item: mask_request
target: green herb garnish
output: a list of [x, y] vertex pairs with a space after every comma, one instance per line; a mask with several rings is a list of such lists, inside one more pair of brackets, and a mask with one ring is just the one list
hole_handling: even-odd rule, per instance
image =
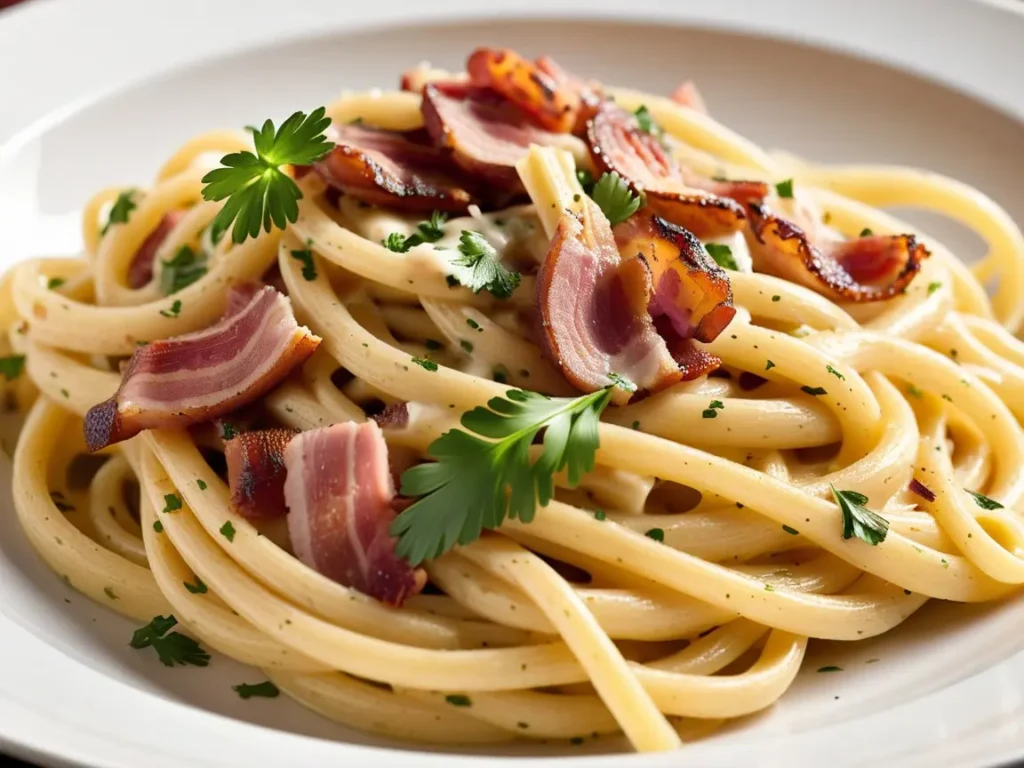
[[641, 196], [633, 193], [628, 184], [615, 172], [602, 174], [589, 196], [600, 208], [613, 227], [627, 219], [639, 210], [643, 203]]
[[793, 179], [788, 179], [775, 184], [776, 191], [781, 198], [793, 198]]
[[868, 497], [855, 491], [838, 491], [830, 483], [830, 488], [833, 496], [842, 513], [843, 525], [843, 538], [848, 539], [856, 537], [874, 546], [885, 540], [889, 527], [889, 521], [864, 506], [868, 503]]
[[276, 698], [281, 694], [278, 688], [272, 681], [266, 681], [256, 684], [242, 684], [231, 687], [243, 699], [248, 699], [253, 697]]
[[977, 505], [983, 509], [991, 511], [1004, 508], [1003, 504], [980, 493], [968, 489], [964, 489], [973, 497]]
[[170, 260], [162, 260], [163, 270], [161, 274], [161, 290], [166, 295], [171, 295], [194, 283], [207, 273], [206, 255], [200, 252], [198, 253], [188, 246], [182, 246]]
[[229, 154], [221, 159], [222, 167], [214, 170], [204, 176], [202, 193], [205, 200], [228, 200], [212, 223], [212, 233], [222, 233], [232, 226], [232, 239], [236, 244], [244, 242], [247, 237], [256, 237], [261, 229], [270, 233], [272, 225], [284, 230], [287, 223], [298, 220], [298, 202], [303, 196], [297, 184], [280, 167], [284, 165], [308, 165], [325, 156], [335, 145], [323, 135], [331, 120], [325, 116], [325, 107], [320, 107], [308, 115], [301, 112], [294, 113], [275, 131], [274, 123], [268, 118], [259, 131], [253, 132], [256, 154], [246, 151]]
[[129, 219], [131, 212], [137, 207], [133, 199], [136, 192], [135, 188], [120, 192], [109, 212], [107, 222], [101, 227], [101, 235], [105, 235], [109, 229], [114, 224], [125, 224]]
[[24, 355], [13, 355], [0, 358], [0, 373], [6, 381], [13, 381], [20, 377], [24, 369], [26, 359]]
[[[553, 475], [565, 468], [569, 487], [575, 487], [585, 473], [592, 471], [598, 446], [598, 423], [601, 414], [611, 399], [610, 387], [576, 398], [551, 398], [532, 392], [509, 390], [504, 397], [492, 398], [487, 405], [462, 414], [461, 424], [467, 431], [456, 429], [445, 433], [431, 444], [427, 453], [438, 461], [421, 464], [402, 473], [401, 495], [420, 498], [393, 521], [389, 531], [398, 538], [397, 553], [413, 564], [441, 555], [456, 543], [465, 544], [477, 539], [484, 529], [497, 529], [507, 516], [527, 523], [532, 521], [537, 505], [546, 506], [554, 496]], [[528, 449], [543, 429], [542, 455], [531, 465]]]
[[521, 277], [520, 273], [508, 270], [501, 261], [495, 248], [478, 232], [462, 230], [458, 249], [459, 255], [450, 262], [455, 269], [452, 278], [475, 293], [486, 290], [496, 297], [504, 299], [509, 298], [520, 283]]
[[208, 665], [211, 657], [196, 641], [178, 632], [167, 632], [178, 623], [174, 615], [166, 617], [157, 616], [148, 624], [135, 631], [129, 645], [133, 648], [140, 649], [152, 646], [157, 653], [159, 659], [165, 666], [188, 665], [203, 667]]
[[739, 268], [732, 254], [732, 250], [728, 245], [713, 243], [706, 243], [705, 248], [714, 261], [722, 268], [737, 271]]

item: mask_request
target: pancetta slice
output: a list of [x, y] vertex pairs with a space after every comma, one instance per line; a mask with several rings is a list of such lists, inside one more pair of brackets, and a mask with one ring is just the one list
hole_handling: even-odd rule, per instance
[[756, 203], [748, 206], [750, 217], [750, 247], [755, 271], [771, 274], [812, 289], [836, 301], [865, 302], [884, 300], [902, 293], [919, 271], [922, 263], [931, 253], [913, 234], [891, 236], [869, 235], [844, 241], [815, 244], [802, 228], [771, 211], [766, 205]]
[[91, 408], [85, 416], [84, 428], [87, 445], [93, 452], [151, 428], [181, 428], [220, 417], [256, 400], [275, 386], [294, 368], [306, 360], [322, 340], [296, 322], [289, 300], [269, 286], [256, 293], [244, 308], [204, 330], [150, 343], [136, 350], [123, 372], [121, 384], [113, 397]]
[[304, 563], [326, 577], [397, 607], [408, 597], [421, 591], [426, 581], [425, 571], [413, 567], [395, 552], [396, 541], [389, 533], [389, 525], [396, 515], [393, 505], [395, 492], [388, 462], [388, 450], [380, 429], [374, 421], [359, 424], [348, 422], [301, 433], [288, 443], [284, 454], [287, 471], [284, 490], [288, 511], [288, 528], [294, 553]]
[[284, 450], [288, 443], [299, 431], [291, 429], [275, 428], [255, 431], [241, 432], [225, 442], [224, 448], [230, 492], [230, 503], [235, 512], [248, 519], [259, 519], [283, 516], [287, 512], [284, 496], [285, 471]]

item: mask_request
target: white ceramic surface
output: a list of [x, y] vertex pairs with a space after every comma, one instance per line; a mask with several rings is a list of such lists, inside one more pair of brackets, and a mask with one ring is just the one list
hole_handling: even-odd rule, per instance
[[[343, 88], [392, 87], [403, 68], [422, 59], [455, 68], [473, 45], [496, 44], [555, 55], [570, 68], [611, 82], [665, 93], [685, 76], [697, 79], [717, 117], [766, 146], [784, 147], [817, 160], [898, 162], [949, 173], [984, 189], [1024, 223], [1019, 160], [1024, 151], [1024, 15], [1011, 3], [926, 0], [663, 2], [652, 0], [519, 0], [509, 9], [469, 0], [428, 3], [240, 0], [39, 0], [0, 16], [0, 268], [35, 254], [68, 254], [79, 246], [78, 209], [91, 191], [111, 183], [145, 183], [165, 155], [191, 134], [217, 125], [239, 125], [325, 102]], [[0, 746], [46, 762], [125, 767], [275, 765], [479, 766], [491, 762], [474, 754], [427, 754], [340, 728], [283, 699], [240, 701], [229, 685], [261, 679], [259, 673], [218, 657], [208, 669], [166, 669], [126, 646], [133, 626], [68, 589], [32, 552], [13, 518], [6, 475], [0, 493]], [[891, 635], [857, 644], [813, 643], [802, 674], [777, 707], [674, 755], [576, 757], [579, 766], [772, 765], [989, 765], [1024, 754], [1024, 639], [1019, 639], [1024, 605], [1014, 602], [992, 606], [928, 605]], [[569, 750], [530, 744], [509, 750], [508, 766], [549, 764], [537, 755], [580, 754], [607, 746], [600, 743]], [[926, 226], [971, 259], [981, 246], [954, 225], [921, 217]], [[825, 664], [841, 664], [845, 672], [819, 676], [813, 671]], [[935, 83], [898, 72], [868, 59], [926, 75]]]

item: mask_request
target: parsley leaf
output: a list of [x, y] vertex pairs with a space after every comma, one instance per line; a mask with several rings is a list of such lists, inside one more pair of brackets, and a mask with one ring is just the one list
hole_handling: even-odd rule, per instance
[[[462, 414], [461, 424], [465, 428], [448, 431], [430, 445], [428, 452], [437, 462], [421, 464], [402, 473], [401, 495], [421, 498], [395, 518], [389, 530], [398, 539], [397, 553], [413, 564], [441, 555], [456, 543], [465, 544], [478, 539], [484, 529], [497, 529], [507, 516], [527, 523], [532, 521], [537, 505], [546, 506], [554, 496], [553, 474], [565, 469], [570, 488], [577, 486], [582, 475], [593, 470], [598, 442], [598, 423], [601, 414], [611, 399], [610, 387], [575, 398], [551, 398], [532, 392], [510, 389], [504, 398], [492, 398], [487, 405]], [[543, 429], [542, 455], [531, 465], [529, 454], [530, 446]]]
[[424, 243], [435, 243], [445, 235], [442, 227], [448, 217], [447, 213], [435, 210], [428, 221], [423, 221], [417, 224], [417, 232], [407, 237], [403, 237], [400, 233], [393, 232], [383, 241], [383, 245], [391, 251], [402, 253], [406, 252], [411, 248]]
[[413, 357], [411, 361], [415, 364], [418, 365], [428, 371], [433, 372], [437, 372], [439, 367], [437, 363], [428, 359]]
[[983, 509], [988, 510], [994, 510], [1004, 508], [1003, 504], [980, 493], [968, 489], [964, 489], [973, 497], [977, 505]]
[[223, 233], [232, 225], [232, 239], [236, 244], [244, 242], [247, 237], [257, 237], [261, 228], [270, 233], [272, 225], [284, 230], [287, 222], [295, 222], [298, 217], [298, 201], [303, 197], [300, 188], [280, 167], [285, 164], [308, 165], [326, 155], [335, 146], [323, 135], [331, 121], [325, 114], [325, 107], [320, 107], [308, 115], [301, 112], [294, 113], [275, 131], [274, 123], [268, 118], [259, 131], [253, 131], [256, 154], [247, 151], [228, 154], [220, 160], [223, 166], [210, 172], [201, 179], [205, 186], [202, 191], [204, 200], [228, 200], [213, 221], [213, 231]]
[[166, 633], [178, 623], [176, 618], [172, 615], [167, 617], [157, 616], [148, 624], [135, 631], [129, 645], [133, 648], [140, 649], [152, 646], [157, 653], [160, 661], [166, 666], [172, 667], [176, 665], [193, 665], [203, 667], [208, 666], [211, 656], [194, 640], [178, 632]]
[[827, 363], [826, 368], [827, 371], [841, 380], [845, 380], [845, 376], [841, 372], [837, 371], [834, 367]]
[[109, 229], [114, 224], [122, 224], [128, 221], [131, 213], [137, 206], [133, 199], [136, 191], [134, 188], [120, 192], [109, 212], [107, 222], [101, 227], [101, 235], [105, 235]]
[[170, 318], [177, 318], [180, 314], [182, 303], [180, 300], [175, 300], [171, 305], [170, 309], [160, 310], [160, 315]]
[[704, 246], [708, 253], [717, 264], [724, 269], [728, 269], [738, 271], [739, 268], [732, 254], [731, 248], [727, 245], [714, 243], [708, 243]]
[[591, 172], [585, 169], [578, 169], [576, 172], [576, 178], [586, 194], [591, 197], [595, 180]]
[[162, 260], [163, 270], [161, 274], [161, 290], [166, 295], [174, 294], [195, 282], [207, 273], [206, 255], [201, 252], [198, 253], [188, 246], [182, 246], [170, 260]]
[[776, 191], [781, 198], [793, 198], [793, 179], [788, 179], [775, 184]]
[[834, 486], [830, 484], [830, 488], [833, 496], [842, 513], [843, 521], [843, 539], [849, 539], [855, 536], [860, 539], [874, 546], [886, 539], [890, 523], [884, 518], [865, 507], [869, 498], [855, 491], [837, 491]]
[[316, 280], [318, 275], [312, 252], [308, 249], [294, 250], [289, 251], [291, 256], [301, 262], [302, 266], [301, 274], [306, 281], [312, 281]]
[[254, 697], [275, 698], [279, 696], [280, 692], [277, 686], [272, 682], [268, 680], [257, 684], [242, 684], [231, 687], [243, 699], [248, 699]]
[[646, 106], [642, 104], [635, 110], [634, 114], [637, 120], [640, 130], [646, 133], [657, 136], [661, 134], [661, 129], [656, 122]]
[[594, 202], [600, 207], [612, 226], [616, 225], [627, 219], [641, 208], [643, 203], [642, 197], [633, 193], [626, 182], [615, 172], [602, 174], [590, 195]]
[[498, 298], [504, 299], [509, 298], [520, 283], [521, 273], [509, 271], [500, 260], [496, 250], [479, 232], [462, 230], [458, 249], [459, 255], [450, 262], [455, 269], [454, 277], [457, 282], [476, 293], [486, 290]]
[[26, 357], [23, 355], [13, 355], [0, 358], [0, 373], [6, 381], [12, 381], [20, 377], [23, 371]]

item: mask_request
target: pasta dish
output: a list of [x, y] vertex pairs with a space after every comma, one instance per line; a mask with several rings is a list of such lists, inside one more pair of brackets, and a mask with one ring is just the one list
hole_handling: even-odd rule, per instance
[[[139, 623], [130, 646], [165, 666], [215, 664], [213, 650], [259, 669], [235, 688], [241, 697], [285, 695], [354, 728], [420, 743], [484, 744], [533, 739], [578, 743], [622, 735], [636, 751], [674, 750], [781, 698], [800, 670], [809, 638], [858, 641], [890, 631], [930, 600], [976, 602], [1002, 599], [1023, 583], [1024, 349], [1024, 237], [1007, 215], [984, 195], [946, 177], [898, 167], [824, 167], [760, 148], [717, 122], [690, 81], [666, 98], [583, 79], [546, 58], [481, 47], [458, 74], [420, 65], [405, 72], [398, 91], [345, 94], [332, 104], [261, 125], [201, 133], [168, 157], [149, 188], [107, 187], [84, 204], [82, 255], [19, 263], [0, 283], [0, 310], [8, 332], [0, 358], [6, 406], [26, 416], [14, 452], [14, 506], [28, 540], [66, 585]], [[988, 242], [987, 258], [969, 268], [939, 242], [880, 209], [895, 206], [924, 208], [966, 223]]]

